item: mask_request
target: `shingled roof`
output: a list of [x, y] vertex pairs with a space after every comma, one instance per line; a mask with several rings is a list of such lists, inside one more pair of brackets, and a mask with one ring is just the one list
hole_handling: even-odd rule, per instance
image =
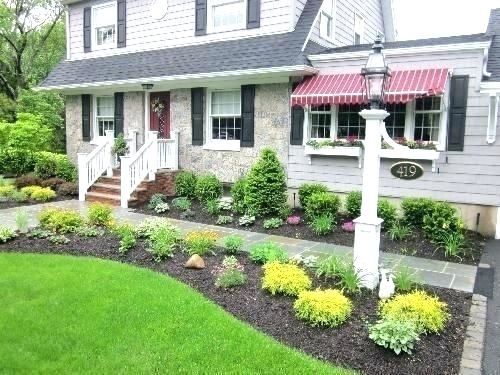
[[294, 31], [281, 34], [262, 36], [233, 40], [147, 51], [78, 60], [62, 60], [39, 87], [44, 88], [55, 88], [63, 86], [159, 77], [253, 69], [282, 67], [300, 65], [310, 65], [306, 57], [307, 52], [319, 51], [320, 47], [309, 41], [306, 52], [301, 51], [303, 45], [323, 0], [309, 0], [306, 5], [297, 23]]
[[493, 9], [490, 14], [489, 22], [486, 34], [492, 37], [492, 42], [490, 47], [488, 60], [487, 71], [491, 73], [491, 75], [487, 81], [500, 81], [500, 8], [496, 9]]

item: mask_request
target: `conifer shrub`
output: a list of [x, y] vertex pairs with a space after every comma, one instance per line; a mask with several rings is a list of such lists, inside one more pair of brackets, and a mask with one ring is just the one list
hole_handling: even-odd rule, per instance
[[231, 188], [232, 206], [235, 212], [239, 214], [243, 214], [246, 212], [245, 197], [245, 191], [246, 181], [245, 177], [241, 177], [235, 182]]
[[281, 209], [286, 202], [286, 178], [284, 169], [279, 160], [275, 151], [266, 147], [261, 152], [259, 159], [252, 167], [246, 177], [244, 202], [247, 207], [247, 211], [252, 215], [261, 216], [279, 216]]

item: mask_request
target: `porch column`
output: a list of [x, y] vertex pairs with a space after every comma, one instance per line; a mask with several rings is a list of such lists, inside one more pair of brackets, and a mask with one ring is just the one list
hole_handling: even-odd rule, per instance
[[144, 130], [145, 140], [144, 140], [146, 143], [148, 131], [150, 130], [150, 95], [148, 90], [145, 90], [144, 93], [144, 122], [145, 128]]

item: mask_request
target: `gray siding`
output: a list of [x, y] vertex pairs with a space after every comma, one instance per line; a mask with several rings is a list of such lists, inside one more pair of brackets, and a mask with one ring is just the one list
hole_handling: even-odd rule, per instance
[[295, 9], [293, 25], [295, 27], [296, 24], [302, 12], [307, 1], [308, 0], [296, 0], [294, 1], [295, 5]]
[[264, 34], [285, 32], [290, 30], [295, 14], [289, 0], [261, 0], [261, 15], [260, 28], [239, 30], [215, 33], [195, 37], [194, 33], [195, 11], [195, 0], [169, 0], [167, 16], [160, 20], [154, 20], [150, 13], [151, 0], [127, 0], [127, 48], [114, 48], [84, 53], [83, 48], [83, 7], [109, 2], [104, 0], [95, 0], [69, 5], [70, 36], [70, 47], [71, 59], [91, 58], [110, 55], [118, 53], [128, 53], [138, 51], [201, 43], [248, 36], [254, 36]]
[[335, 34], [334, 40], [334, 44], [320, 38], [319, 17], [313, 27], [313, 31], [311, 35], [311, 40], [324, 45], [337, 47], [354, 44], [354, 21], [356, 13], [362, 16], [365, 22], [363, 39], [364, 37], [364, 43], [371, 43], [376, 37], [377, 30], [384, 32], [384, 26], [382, 10], [380, 0], [336, 0]]
[[[418, 161], [424, 168], [424, 174], [420, 179], [413, 181], [404, 181], [397, 179], [390, 174], [390, 167], [398, 159], [381, 159], [380, 195], [392, 197], [425, 196], [460, 203], [500, 206], [500, 140], [491, 145], [486, 144], [486, 136], [488, 116], [488, 96], [479, 94], [479, 84], [481, 79], [482, 51], [397, 57], [387, 56], [388, 64], [392, 69], [442, 67], [453, 68], [453, 73], [459, 75], [469, 75], [468, 105], [467, 110], [464, 152], [442, 151], [436, 165], [436, 173], [431, 173], [431, 161]], [[309, 160], [303, 153], [303, 146], [290, 146], [288, 171], [289, 187], [298, 187], [302, 182], [315, 181], [326, 183], [331, 190], [341, 192], [360, 190], [362, 181], [362, 169], [358, 168], [357, 158], [325, 156], [312, 156], [312, 165], [308, 164]], [[326, 63], [322, 64], [322, 72], [350, 72], [359, 71], [364, 61], [339, 61], [330, 63], [336, 68], [326, 68]]]

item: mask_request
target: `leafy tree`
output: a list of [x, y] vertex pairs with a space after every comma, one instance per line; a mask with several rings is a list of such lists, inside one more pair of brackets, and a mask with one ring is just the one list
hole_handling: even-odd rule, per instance
[[52, 133], [50, 128], [42, 124], [41, 116], [37, 116], [29, 113], [20, 113], [16, 122], [14, 123], [0, 123], [0, 148], [11, 148], [32, 151], [36, 151], [49, 150], [52, 139]]
[[0, 93], [0, 122], [4, 121], [7, 122], [14, 122], [15, 120], [15, 115], [16, 103], [11, 99], [1, 92]]
[[65, 45], [64, 40], [64, 26], [62, 19], [64, 9], [59, 0], [3, 0], [0, 4], [0, 91], [12, 100], [16, 101], [22, 90], [38, 83], [43, 79], [64, 54]]

